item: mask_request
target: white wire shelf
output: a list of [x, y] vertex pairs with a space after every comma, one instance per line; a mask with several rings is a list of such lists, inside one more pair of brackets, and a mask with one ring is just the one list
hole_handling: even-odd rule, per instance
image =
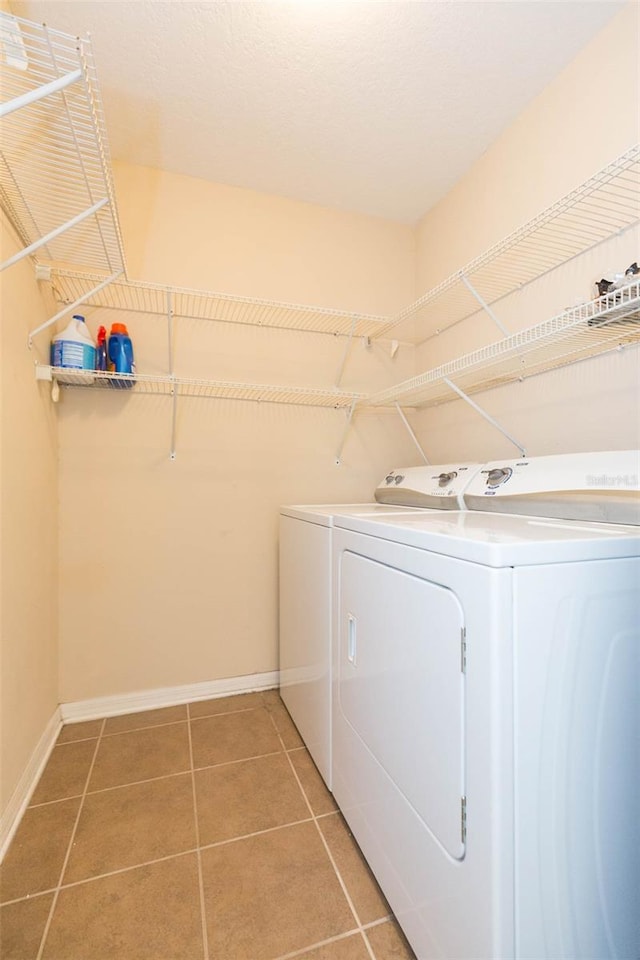
[[422, 296], [379, 330], [377, 336], [391, 336], [414, 342], [421, 342], [476, 313], [481, 305], [467, 285], [465, 278], [489, 306], [530, 282], [640, 221], [640, 145], [635, 145], [576, 189]]
[[404, 406], [427, 407], [456, 398], [447, 380], [468, 395], [561, 367], [615, 348], [640, 342], [640, 279], [620, 290], [558, 315], [553, 318], [435, 368], [367, 398], [366, 404], [374, 406], [391, 406], [397, 404]]
[[3, 266], [7, 266], [26, 253], [38, 253], [38, 260], [73, 263], [87, 270], [96, 269], [114, 273], [126, 268], [113, 187], [106, 129], [90, 42], [0, 11], [0, 87], [3, 91], [0, 106], [0, 202], [26, 248]]
[[73, 388], [110, 389], [125, 394], [149, 394], [163, 396], [245, 401], [312, 406], [339, 409], [349, 409], [354, 402], [365, 399], [364, 394], [318, 388], [221, 381], [166, 375], [136, 374], [123, 374], [110, 372], [78, 370], [41, 365], [36, 365], [36, 380], [60, 381], [62, 386]]
[[[338, 335], [371, 336], [388, 322], [388, 318], [370, 315], [350, 313], [328, 308], [294, 304], [184, 288], [173, 287], [118, 278], [85, 300], [88, 305], [127, 312], [153, 314], [166, 317], [171, 310], [171, 316]], [[62, 269], [52, 269], [51, 280], [55, 298], [62, 304], [71, 303], [88, 294], [105, 277]]]

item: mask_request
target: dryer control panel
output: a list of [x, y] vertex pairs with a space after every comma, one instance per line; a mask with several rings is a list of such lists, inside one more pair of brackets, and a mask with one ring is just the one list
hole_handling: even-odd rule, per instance
[[376, 502], [418, 507], [429, 507], [437, 509], [464, 509], [462, 494], [481, 468], [481, 464], [473, 463], [457, 463], [455, 464], [433, 465], [393, 469], [387, 473], [375, 491]]
[[490, 462], [484, 465], [471, 480], [464, 494], [465, 503], [468, 509], [516, 514], [621, 523], [640, 523], [640, 450], [626, 450], [557, 455]]

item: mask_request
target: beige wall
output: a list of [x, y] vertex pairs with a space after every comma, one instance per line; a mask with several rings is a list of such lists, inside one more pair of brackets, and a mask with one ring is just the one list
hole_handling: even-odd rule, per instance
[[[521, 114], [458, 184], [419, 224], [416, 285], [421, 294], [596, 172], [640, 139], [638, 4], [627, 6]], [[638, 350], [629, 349], [517, 384], [478, 395], [474, 398], [524, 443], [530, 455], [598, 449], [635, 447], [640, 445], [640, 413], [638, 401]], [[591, 295], [592, 281], [639, 258], [640, 233], [631, 231], [526, 288], [497, 306], [496, 312], [512, 333], [548, 318]], [[516, 449], [460, 400], [418, 415], [419, 433], [429, 454], [438, 461], [463, 457], [483, 459], [517, 456]], [[492, 322], [480, 313], [439, 337], [428, 340], [418, 351], [417, 365], [423, 371], [500, 337]]]
[[[27, 350], [27, 332], [45, 319], [45, 308], [34, 280], [31, 261], [23, 261], [0, 274], [0, 566], [1, 576], [0, 604], [0, 811], [4, 811], [33, 751], [58, 703], [57, 617], [57, 424], [46, 389], [34, 381], [34, 355]], [[19, 249], [13, 233], [2, 218], [0, 222], [0, 248], [3, 260]]]
[[[205, 400], [181, 400], [178, 409], [176, 462], [169, 462], [171, 401], [165, 398], [67, 391], [60, 404], [61, 701], [68, 701], [277, 669], [277, 522], [279, 505], [288, 502], [348, 501], [366, 498], [391, 463], [415, 462], [414, 450], [394, 415], [362, 413], [350, 431], [340, 467], [333, 462], [345, 427], [345, 412], [296, 406]], [[146, 169], [116, 165], [116, 185], [131, 275], [139, 279], [377, 313], [389, 313], [413, 298], [414, 234], [408, 227]], [[177, 373], [218, 379], [326, 386], [333, 384], [346, 342], [342, 338], [177, 319], [175, 350]], [[373, 389], [413, 374], [411, 350], [392, 360], [386, 344], [366, 348], [360, 339], [352, 347], [342, 383], [346, 389]], [[166, 322], [133, 314], [127, 318], [140, 370], [158, 372], [166, 368]], [[113, 313], [87, 309], [90, 328], [116, 319]]]

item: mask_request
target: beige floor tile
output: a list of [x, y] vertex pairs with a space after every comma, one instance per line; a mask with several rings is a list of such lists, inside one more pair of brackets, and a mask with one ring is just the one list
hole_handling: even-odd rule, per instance
[[278, 688], [275, 688], [262, 691], [262, 696], [264, 705], [268, 708], [272, 704], [282, 704], [282, 700], [280, 696], [280, 692]]
[[286, 750], [294, 749], [303, 745], [303, 742], [284, 704], [281, 702], [270, 702], [267, 707], [275, 722], [278, 732], [282, 738]]
[[91, 791], [186, 771], [190, 769], [190, 762], [187, 723], [171, 724], [104, 737], [101, 741], [89, 785]]
[[63, 880], [65, 884], [119, 869], [140, 864], [195, 848], [196, 840], [191, 773], [86, 795], [70, 857]]
[[295, 960], [371, 960], [370, 955], [361, 934], [358, 933], [314, 949], [300, 956]]
[[195, 718], [209, 716], [261, 707], [263, 703], [262, 694], [258, 692], [249, 693], [194, 702], [189, 704], [190, 717]]
[[312, 823], [302, 823], [202, 851], [202, 861], [210, 954], [211, 960], [266, 960], [313, 944], [353, 929], [354, 919], [316, 829]]
[[170, 860], [81, 884], [61, 890], [44, 950], [44, 960], [167, 960], [201, 960], [203, 953], [197, 860], [195, 854], [188, 854]]
[[368, 923], [389, 915], [391, 911], [376, 881], [341, 815], [337, 813], [330, 816], [321, 818], [318, 822], [356, 909], [361, 923]]
[[42, 935], [49, 913], [54, 894], [47, 894], [5, 906], [0, 909], [0, 957], [4, 960], [36, 960]]
[[0, 868], [0, 900], [5, 901], [27, 896], [57, 886], [80, 803], [79, 798], [27, 809]]
[[298, 821], [309, 817], [308, 808], [284, 753], [195, 771], [200, 839], [203, 845]]
[[415, 955], [397, 924], [393, 921], [389, 921], [368, 929], [366, 933], [377, 960], [416, 960]]
[[68, 743], [98, 737], [101, 731], [103, 720], [93, 720], [89, 721], [69, 724], [64, 725], [58, 737], [57, 744]]
[[337, 806], [333, 798], [306, 749], [292, 751], [289, 755], [299, 777], [314, 814], [318, 816], [337, 810]]
[[206, 718], [193, 720], [191, 726], [194, 766], [200, 767], [263, 755], [282, 750], [281, 745], [268, 713], [264, 708], [226, 714]]
[[31, 800], [32, 805], [79, 795], [83, 792], [95, 750], [96, 746], [96, 740], [84, 740], [78, 742], [63, 744], [55, 747], [51, 754]]
[[187, 720], [187, 705], [179, 705], [108, 718], [105, 723], [104, 734], [110, 734], [152, 727], [158, 725]]

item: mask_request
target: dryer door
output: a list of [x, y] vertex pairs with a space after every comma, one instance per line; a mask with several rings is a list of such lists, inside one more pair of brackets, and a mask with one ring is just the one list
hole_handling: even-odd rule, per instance
[[463, 611], [453, 591], [431, 581], [346, 550], [342, 557], [341, 582], [338, 693], [342, 715], [367, 750], [444, 851], [459, 861], [465, 854], [464, 813], [465, 781], [464, 718], [465, 706]]

